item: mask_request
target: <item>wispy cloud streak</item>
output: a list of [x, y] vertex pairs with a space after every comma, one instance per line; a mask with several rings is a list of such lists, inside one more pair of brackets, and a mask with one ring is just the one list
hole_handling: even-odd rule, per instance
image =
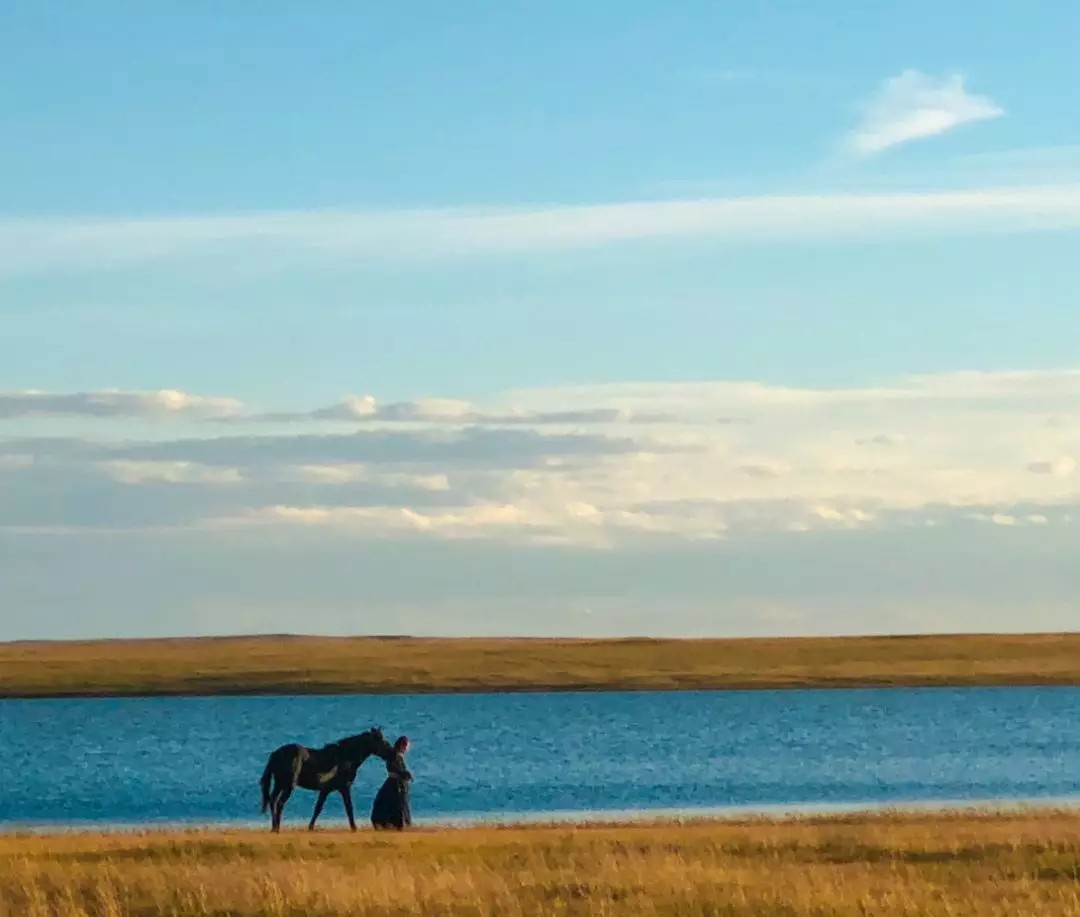
[[237, 414], [243, 409], [241, 403], [233, 398], [194, 395], [179, 390], [129, 391], [114, 390], [62, 393], [25, 390], [21, 391], [0, 391], [0, 419], [42, 416], [77, 416], [103, 418], [204, 417], [225, 417]]
[[10, 274], [60, 269], [112, 269], [155, 261], [192, 260], [266, 263], [287, 257], [292, 265], [319, 259], [348, 259], [356, 265], [578, 250], [625, 242], [700, 239], [723, 241], [773, 242], [803, 239], [866, 239], [908, 234], [1010, 232], [1080, 226], [1080, 183], [1058, 185], [993, 187], [949, 191], [756, 196], [510, 208], [340, 212], [300, 211], [228, 216], [211, 215], [137, 220], [93, 219], [19, 219], [0, 221], [0, 273]]
[[904, 143], [935, 136], [969, 123], [1001, 117], [1005, 111], [988, 98], [967, 92], [962, 75], [954, 74], [938, 79], [915, 70], [907, 70], [886, 81], [877, 94], [865, 107], [861, 124], [847, 137], [851, 150], [860, 155], [875, 154]]

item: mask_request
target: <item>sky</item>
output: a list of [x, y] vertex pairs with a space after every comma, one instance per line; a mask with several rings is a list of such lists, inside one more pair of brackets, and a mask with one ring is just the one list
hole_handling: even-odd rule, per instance
[[1080, 588], [1080, 261], [1080, 6], [1064, 3], [705, 2], [372, 4], [60, 2], [9, 2], [0, 13], [0, 517], [0, 639], [252, 633], [729, 636], [1076, 629]]

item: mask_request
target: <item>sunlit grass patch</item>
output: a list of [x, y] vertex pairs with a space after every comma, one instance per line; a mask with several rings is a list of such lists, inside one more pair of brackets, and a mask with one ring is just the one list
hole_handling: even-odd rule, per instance
[[1012, 813], [893, 814], [760, 820], [427, 829], [391, 835], [293, 829], [276, 836], [247, 830], [4, 836], [0, 837], [0, 906], [10, 915], [193, 914], [199, 915], [494, 914], [879, 915], [954, 914], [1003, 915], [1080, 913], [1080, 812], [1022, 812]]

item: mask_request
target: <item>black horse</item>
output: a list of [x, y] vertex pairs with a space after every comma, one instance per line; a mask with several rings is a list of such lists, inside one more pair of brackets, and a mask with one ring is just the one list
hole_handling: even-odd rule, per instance
[[385, 760], [392, 758], [394, 751], [379, 728], [375, 727], [365, 732], [344, 738], [315, 750], [295, 743], [282, 745], [270, 754], [260, 781], [262, 799], [261, 812], [271, 811], [272, 832], [279, 832], [284, 805], [296, 787], [316, 791], [320, 793], [307, 829], [312, 831], [329, 794], [336, 791], [341, 794], [351, 830], [356, 830], [351, 794], [351, 788], [358, 769], [369, 756], [375, 755]]

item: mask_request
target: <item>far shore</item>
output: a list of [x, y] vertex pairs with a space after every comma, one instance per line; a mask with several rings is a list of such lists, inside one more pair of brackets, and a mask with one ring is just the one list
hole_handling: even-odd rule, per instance
[[1073, 633], [698, 639], [623, 638], [619, 639], [256, 636], [94, 641], [32, 641], [0, 643], [0, 698], [34, 698], [468, 693], [509, 692], [744, 690], [818, 688], [959, 687], [1080, 685], [1080, 631]]

